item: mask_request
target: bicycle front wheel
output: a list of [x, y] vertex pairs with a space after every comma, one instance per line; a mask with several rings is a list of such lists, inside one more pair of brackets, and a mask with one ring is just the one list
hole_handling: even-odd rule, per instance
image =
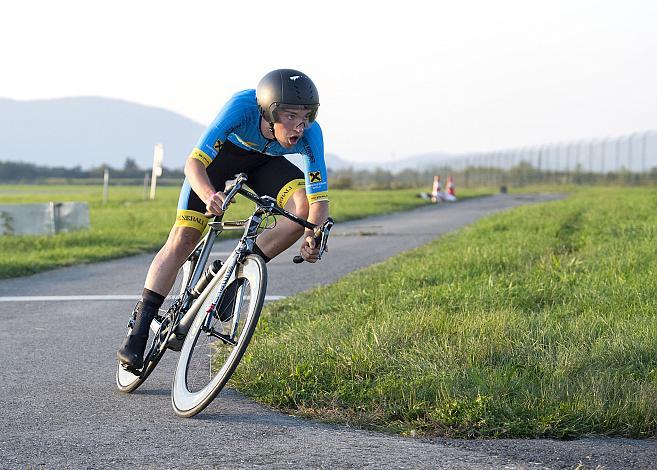
[[[215, 309], [212, 304], [216, 297], [221, 282], [215, 282], [202, 302], [198, 302], [193, 308], [198, 308], [197, 315], [188, 332], [181, 351], [172, 386], [172, 404], [175, 412], [180, 416], [191, 417], [203, 410], [223, 388], [236, 368], [249, 343], [257, 324], [265, 298], [267, 279], [266, 265], [258, 255], [249, 255], [236, 268], [235, 278], [225, 289]], [[204, 328], [208, 322], [210, 327]]]

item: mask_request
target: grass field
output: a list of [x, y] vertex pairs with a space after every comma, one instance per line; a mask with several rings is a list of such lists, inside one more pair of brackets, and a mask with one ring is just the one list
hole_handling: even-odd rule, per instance
[[253, 342], [231, 382], [235, 387], [261, 402], [304, 416], [401, 433], [461, 437], [545, 437], [568, 438], [590, 434], [635, 437], [657, 437], [657, 190], [612, 188], [575, 191], [567, 200], [522, 208], [495, 215], [435, 242], [349, 276], [332, 285], [267, 306]]
[[[0, 204], [29, 203], [39, 203], [51, 201], [85, 201], [89, 203], [91, 230], [59, 234], [54, 236], [0, 236], [0, 279], [30, 274], [60, 266], [97, 261], [158, 249], [163, 244], [175, 218], [179, 188], [170, 186], [158, 188], [156, 201], [144, 201], [142, 186], [111, 186], [109, 190], [109, 203], [102, 204], [102, 186], [62, 185], [0, 185]], [[331, 190], [331, 214], [337, 222], [376, 214], [406, 210], [428, 203], [416, 196], [419, 190], [371, 191]], [[246, 217], [252, 206], [248, 201], [243, 200], [237, 204], [233, 204], [226, 217]], [[465, 198], [484, 194], [488, 192], [471, 190], [459, 195]], [[229, 232], [234, 236], [240, 236], [235, 232]]]

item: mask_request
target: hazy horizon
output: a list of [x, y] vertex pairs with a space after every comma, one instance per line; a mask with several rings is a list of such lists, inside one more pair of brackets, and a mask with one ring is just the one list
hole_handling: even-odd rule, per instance
[[0, 97], [25, 100], [88, 96], [106, 97], [170, 110], [206, 126], [233, 92], [254, 87], [265, 72], [280, 67], [298, 68], [313, 78], [320, 91], [321, 106], [318, 120], [324, 130], [327, 151], [353, 162], [396, 161], [412, 155], [440, 152], [459, 154], [625, 134], [654, 128], [657, 121], [657, 61], [653, 60], [657, 51], [657, 3], [634, 0], [620, 3], [609, 0], [553, 1], [549, 2], [477, 1], [427, 3], [414, 0], [390, 6], [372, 2], [309, 3], [299, 7], [256, 1], [241, 5], [189, 1], [184, 6], [171, 2], [89, 2], [66, 0], [56, 3], [29, 0], [0, 7], [0, 38], [6, 46], [0, 54], [5, 70]]

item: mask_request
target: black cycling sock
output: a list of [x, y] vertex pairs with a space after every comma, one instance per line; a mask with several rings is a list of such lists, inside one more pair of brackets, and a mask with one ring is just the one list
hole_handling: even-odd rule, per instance
[[271, 260], [271, 258], [264, 254], [260, 248], [254, 242], [253, 248], [253, 252], [258, 255], [267, 263]]
[[144, 287], [142, 295], [142, 301], [145, 307], [148, 307], [157, 310], [161, 307], [166, 297], [158, 293], [148, 289]]

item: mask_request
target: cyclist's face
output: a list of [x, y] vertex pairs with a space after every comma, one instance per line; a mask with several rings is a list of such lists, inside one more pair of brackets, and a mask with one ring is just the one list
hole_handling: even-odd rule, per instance
[[311, 111], [304, 109], [279, 108], [277, 112], [277, 120], [274, 124], [275, 134], [278, 141], [284, 148], [291, 148], [295, 146], [301, 138], [306, 128], [310, 126], [310, 121]]

